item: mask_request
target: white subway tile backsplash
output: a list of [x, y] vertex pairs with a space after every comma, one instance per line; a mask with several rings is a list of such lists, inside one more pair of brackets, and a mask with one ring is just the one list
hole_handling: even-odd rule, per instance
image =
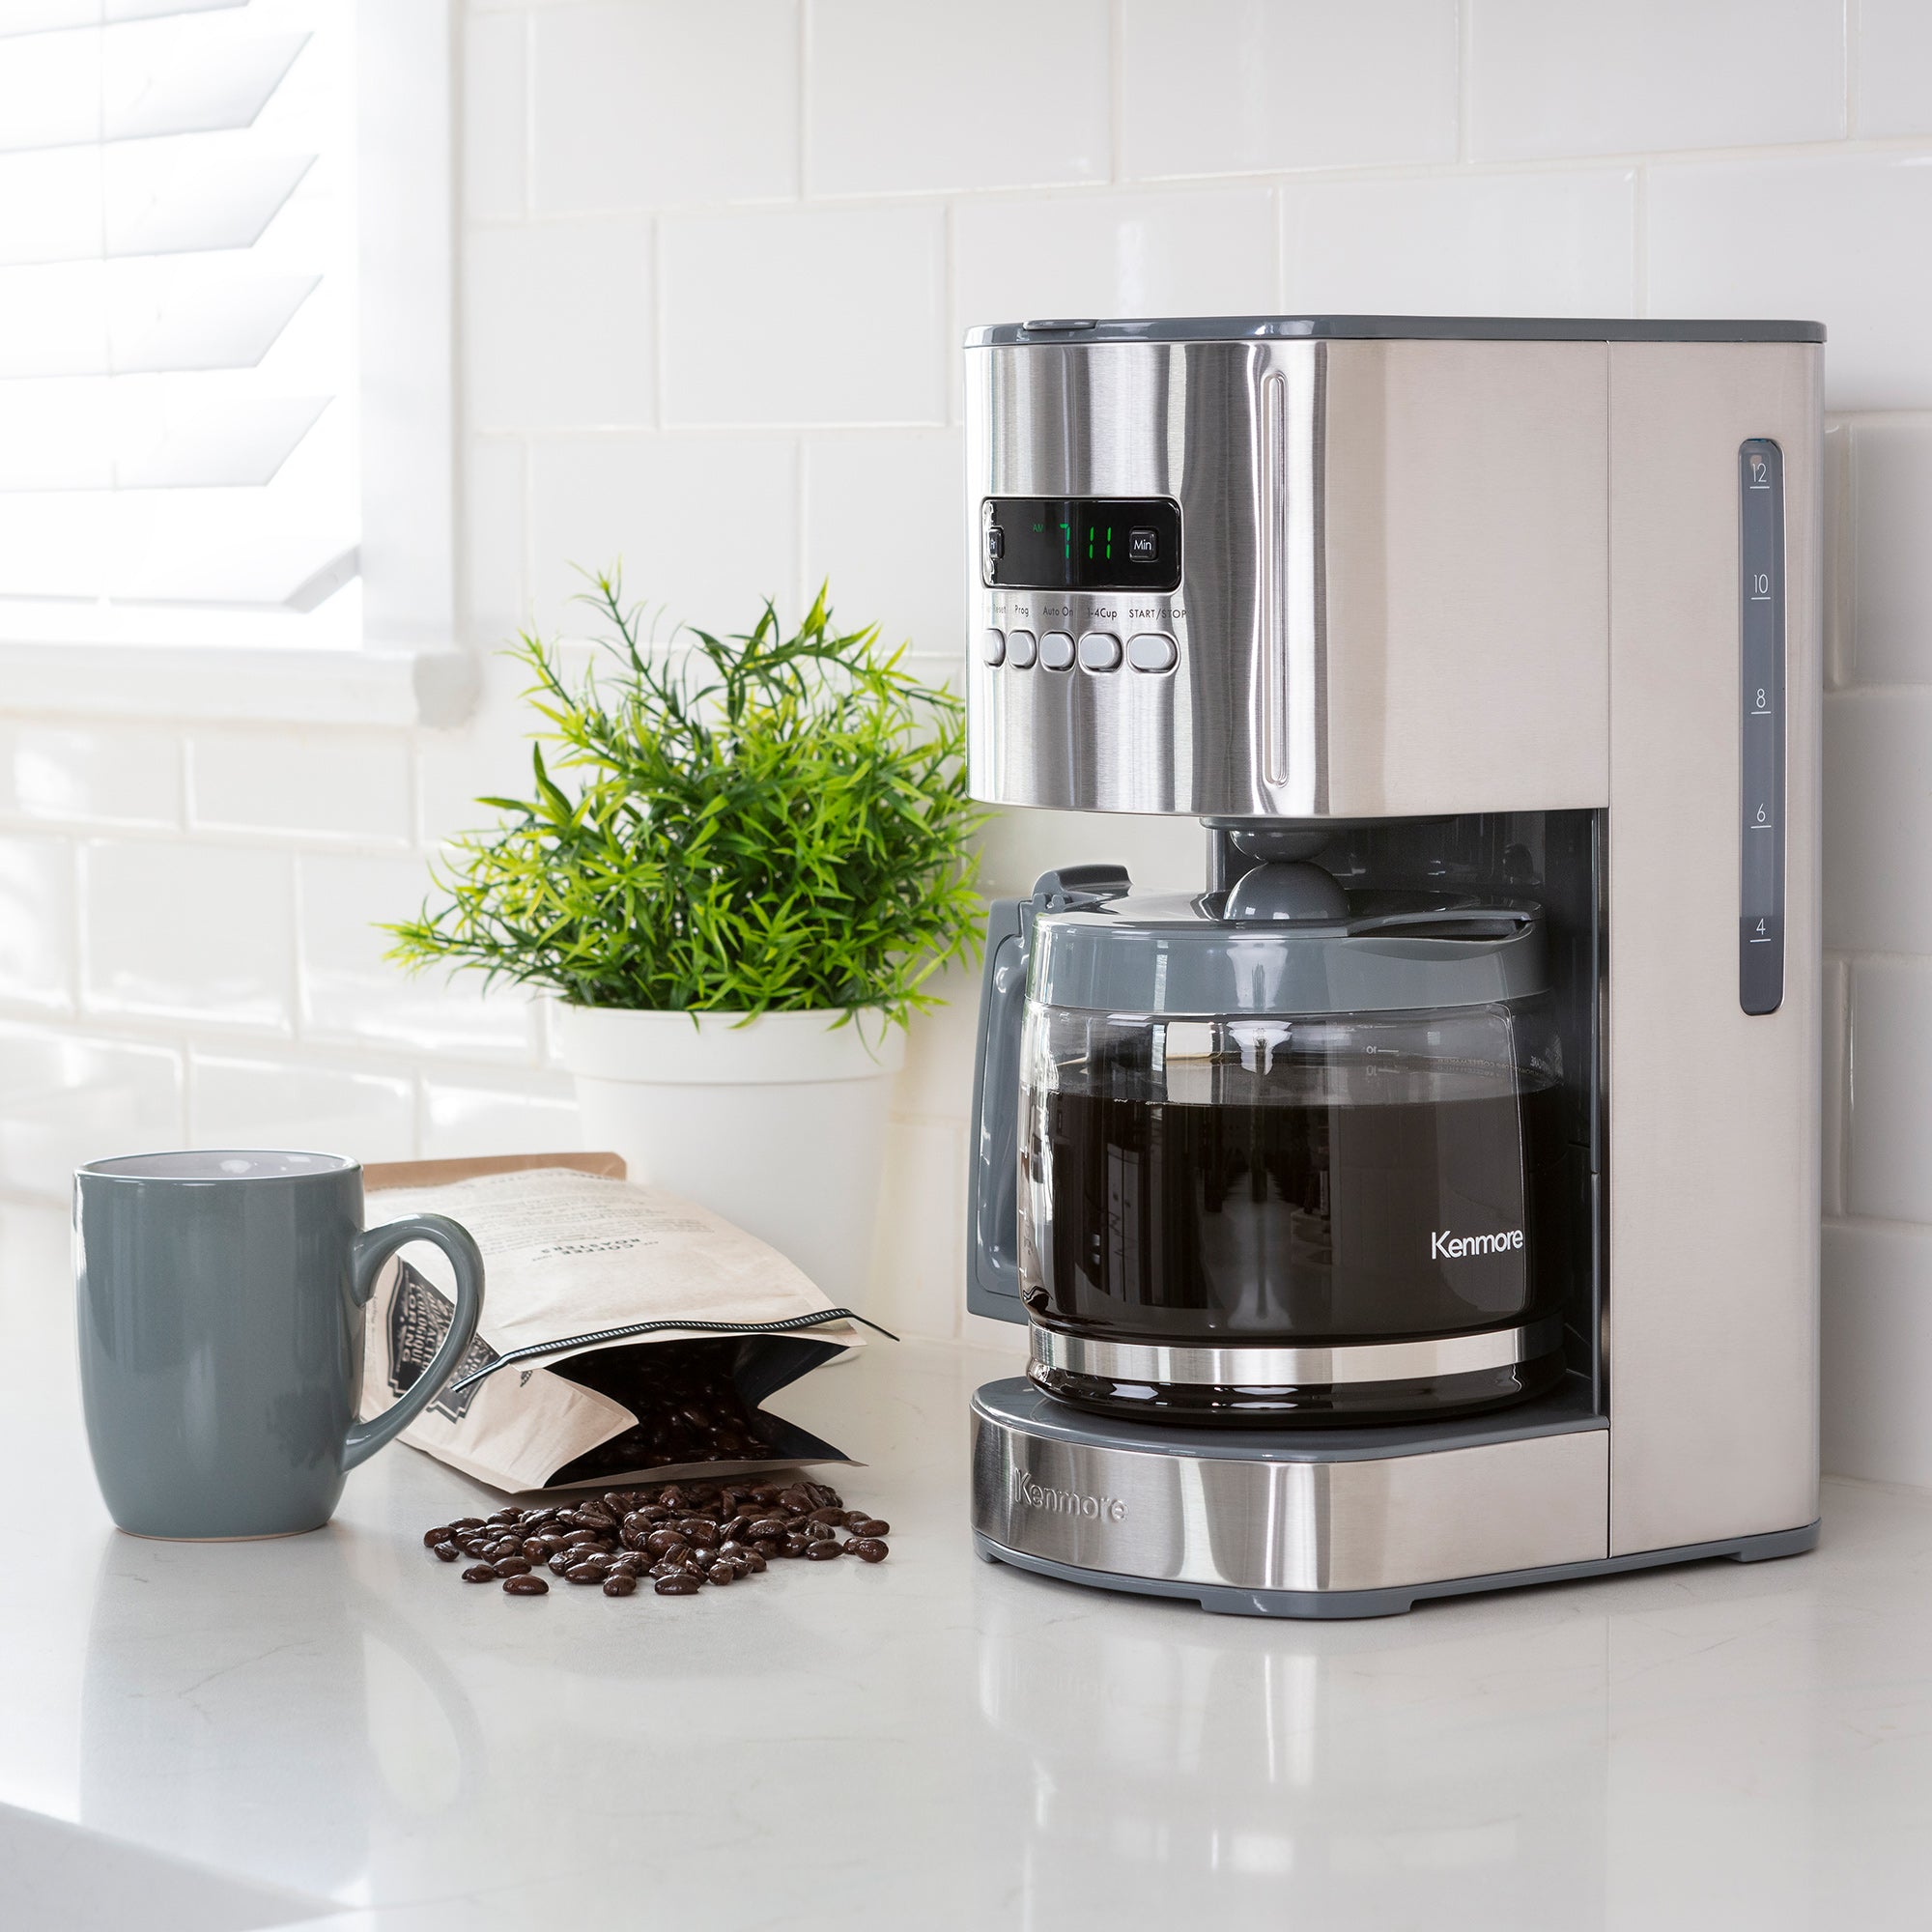
[[180, 1146], [184, 1130], [180, 1055], [165, 1048], [123, 1041], [90, 1039], [34, 1027], [0, 1027], [0, 1188], [65, 1201], [71, 1197], [72, 1169], [91, 1160]]
[[836, 612], [843, 625], [880, 624], [882, 644], [892, 649], [910, 640], [922, 653], [963, 653], [964, 614], [958, 586], [964, 456], [957, 434], [937, 433], [809, 438], [804, 446], [804, 578], [807, 592], [829, 579]]
[[1856, 544], [1853, 518], [1852, 454], [1853, 429], [1848, 421], [1827, 421], [1823, 438], [1824, 679], [1827, 689], [1840, 689], [1852, 681], [1855, 613], [1853, 585]]
[[664, 419], [668, 424], [794, 424], [938, 423], [947, 415], [944, 214], [935, 205], [667, 215], [662, 223]]
[[1746, 146], [1830, 140], [1844, 134], [1844, 12], [1842, 0], [1618, 0], [1610, 6], [1549, 4], [1549, 0], [1466, 0], [1471, 8], [1470, 153], [1483, 159]]
[[1635, 175], [1626, 168], [1289, 185], [1282, 192], [1284, 307], [1291, 312], [1494, 314], [1618, 316], [1634, 313]]
[[955, 339], [963, 327], [1038, 317], [1270, 312], [1277, 302], [1275, 214], [1271, 190], [1255, 186], [964, 202], [955, 210]]
[[464, 382], [470, 427], [482, 430], [549, 430], [643, 426], [653, 421], [655, 403], [651, 223], [647, 217], [628, 214], [548, 222], [528, 227], [471, 229], [464, 250]]
[[532, 17], [533, 199], [537, 212], [575, 212], [791, 196], [797, 190], [799, 0], [736, 0], [729, 7], [693, 6], [686, 0], [605, 0], [605, 4], [555, 6]]
[[1932, 1362], [1932, 1230], [1828, 1222], [1822, 1238], [1821, 1454], [1826, 1472], [1865, 1479], [1932, 1485], [1932, 1405], [1925, 1401], [1926, 1365]]
[[461, 612], [471, 646], [488, 650], [501, 643], [527, 618], [528, 591], [526, 574], [527, 448], [521, 439], [504, 437], [469, 438], [462, 474], [463, 487]]
[[75, 972], [74, 850], [69, 839], [53, 836], [0, 834], [0, 1002], [43, 1008], [56, 1012], [72, 1011]]
[[1825, 700], [1822, 886], [1825, 945], [1836, 950], [1932, 954], [1932, 843], [1924, 830], [1932, 816], [1932, 691], [1867, 694], [1853, 691], [1829, 695]]
[[1922, 0], [1852, 0], [1855, 77], [1853, 133], [1867, 138], [1932, 133], [1932, 9]]
[[968, 14], [950, 7], [909, 6], [902, 0], [815, 0], [809, 13], [807, 185], [812, 196], [1038, 185], [1104, 181], [1109, 174], [1108, 23], [1106, 0], [1060, 0], [1046, 8], [1032, 0], [980, 0]]
[[511, 986], [485, 992], [479, 972], [445, 973], [440, 966], [415, 975], [384, 956], [395, 941], [376, 923], [415, 918], [426, 902], [440, 903], [442, 897], [422, 860], [309, 854], [299, 860], [300, 1029], [307, 1037], [364, 1045], [399, 1045], [426, 1053], [528, 1061], [534, 1050], [528, 998]]
[[271, 1148], [344, 1153], [363, 1162], [412, 1158], [415, 1145], [415, 1093], [412, 1078], [280, 1061], [224, 1057], [195, 1052], [190, 1061], [187, 1145], [199, 1147]]
[[894, 1084], [893, 1112], [896, 1118], [941, 1119], [965, 1123], [971, 1113], [980, 969], [977, 963], [952, 966], [929, 982], [929, 988], [946, 1002], [937, 1010], [916, 1016], [909, 1025], [905, 1065]]
[[287, 1031], [292, 1019], [293, 953], [292, 862], [288, 854], [267, 849], [99, 840], [82, 846], [83, 1002], [92, 1012], [165, 1017]]
[[521, 662], [492, 648], [483, 660], [481, 691], [475, 712], [462, 726], [417, 733], [418, 838], [431, 845], [458, 833], [493, 826], [502, 814], [476, 802], [483, 796], [525, 797], [532, 791], [531, 737], [539, 727], [549, 728], [524, 696], [531, 676]]
[[0, 721], [0, 811], [28, 818], [94, 825], [174, 827], [182, 820], [180, 741], [169, 731], [106, 724], [64, 724]]
[[1021, 809], [995, 809], [976, 837], [980, 858], [980, 888], [989, 895], [1029, 896], [1040, 873], [1062, 866], [1101, 863], [1125, 865], [1140, 888], [1196, 892], [1205, 884], [1206, 838], [1200, 822], [1189, 818]]
[[1854, 1215], [1932, 1223], [1932, 960], [1859, 959], [1852, 965], [1848, 1048], [1850, 1104], [1846, 1124], [1847, 1208]]
[[457, 1073], [430, 1075], [424, 1080], [421, 1157], [430, 1159], [504, 1153], [573, 1151], [582, 1147], [574, 1094], [567, 1076], [533, 1072], [526, 1076], [468, 1077]]
[[567, 600], [588, 588], [582, 571], [603, 572], [621, 564], [626, 601], [643, 605], [662, 636], [677, 621], [694, 622], [719, 636], [750, 629], [768, 595], [783, 608], [799, 594], [797, 447], [789, 439], [670, 436], [542, 441], [531, 449], [536, 615], [546, 631], [586, 635], [593, 629], [593, 612]]
[[1648, 313], [1661, 316], [1785, 317], [1823, 320], [1831, 333], [1824, 363], [1827, 407], [1839, 411], [1932, 407], [1932, 337], [1920, 321], [1932, 303], [1932, 250], [1916, 243], [1932, 230], [1932, 156], [1874, 154], [1654, 167], [1648, 175]]
[[524, 14], [475, 15], [466, 25], [463, 36], [462, 128], [463, 132], [463, 213], [470, 221], [516, 217], [524, 212], [526, 190], [526, 171], [528, 18]]
[[888, 1135], [881, 1201], [866, 1312], [901, 1335], [950, 1338], [956, 1333], [964, 1296], [965, 1136], [961, 1122], [894, 1119]]
[[1850, 966], [1844, 958], [1827, 954], [1821, 965], [1821, 1205], [1826, 1217], [1846, 1214], [1846, 1134], [1850, 1094]]
[[287, 832], [326, 838], [401, 844], [410, 841], [412, 821], [410, 744], [402, 733], [255, 730], [196, 733], [188, 739], [189, 818], [195, 827], [260, 832]]
[[1850, 664], [1853, 681], [1862, 684], [1932, 683], [1932, 425], [1859, 424], [1852, 432], [1853, 607], [1855, 638]]
[[1127, 174], [1138, 178], [1453, 160], [1456, 156], [1458, 122], [1458, 28], [1456, 0], [1357, 0], [1340, 7], [1302, 0], [1125, 0], [1123, 11], [1122, 119]]

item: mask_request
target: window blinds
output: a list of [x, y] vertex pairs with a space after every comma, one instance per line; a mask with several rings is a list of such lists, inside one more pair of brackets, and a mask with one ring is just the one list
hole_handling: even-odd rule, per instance
[[356, 513], [352, 0], [0, 0], [0, 635], [64, 637], [112, 614], [108, 635], [132, 637], [158, 605], [309, 611], [355, 575]]

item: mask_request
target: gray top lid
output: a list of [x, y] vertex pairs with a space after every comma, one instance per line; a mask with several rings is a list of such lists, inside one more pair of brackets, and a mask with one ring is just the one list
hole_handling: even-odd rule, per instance
[[1423, 895], [1352, 895], [1348, 918], [1324, 923], [1236, 923], [1219, 917], [1220, 897], [1175, 895], [1120, 895], [1039, 913], [1035, 923], [1030, 997], [1041, 1005], [1090, 1010], [1207, 1017], [1222, 1014], [1321, 1015], [1473, 1007], [1521, 999], [1548, 989], [1544, 922], [1536, 906]]
[[1683, 343], [1821, 343], [1827, 338], [1823, 324], [1798, 320], [1686, 320], [1338, 315], [1304, 315], [1129, 319], [1047, 319], [968, 327], [965, 346], [1055, 345], [1105, 342], [1209, 342], [1284, 339], [1568, 341]]

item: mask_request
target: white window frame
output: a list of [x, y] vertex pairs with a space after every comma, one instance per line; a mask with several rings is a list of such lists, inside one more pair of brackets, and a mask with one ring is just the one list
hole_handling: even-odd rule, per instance
[[454, 327], [456, 24], [453, 0], [355, 0], [357, 194], [358, 368], [362, 637], [358, 646], [59, 642], [0, 642], [0, 711], [397, 725], [459, 724], [472, 706], [478, 680], [475, 660], [459, 641], [456, 589], [457, 518]]

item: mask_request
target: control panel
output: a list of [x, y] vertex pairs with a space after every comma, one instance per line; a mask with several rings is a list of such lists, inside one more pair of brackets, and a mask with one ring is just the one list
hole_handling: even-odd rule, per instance
[[1180, 583], [1180, 511], [1170, 498], [1003, 497], [981, 501], [981, 571], [985, 585], [1061, 591], [1089, 590], [1171, 591]]
[[1782, 451], [1772, 440], [1754, 438], [1742, 444], [1739, 454], [1741, 589], [1740, 619], [1741, 715], [1740, 1004], [1747, 1014], [1767, 1014], [1777, 1010], [1784, 995], [1786, 658]]
[[1011, 671], [1109, 678], [1116, 672], [1158, 677], [1175, 671], [1180, 660], [1184, 612], [1175, 592], [1182, 577], [1180, 507], [1169, 497], [1002, 497], [981, 500], [980, 574], [985, 592], [978, 652], [983, 665]]

